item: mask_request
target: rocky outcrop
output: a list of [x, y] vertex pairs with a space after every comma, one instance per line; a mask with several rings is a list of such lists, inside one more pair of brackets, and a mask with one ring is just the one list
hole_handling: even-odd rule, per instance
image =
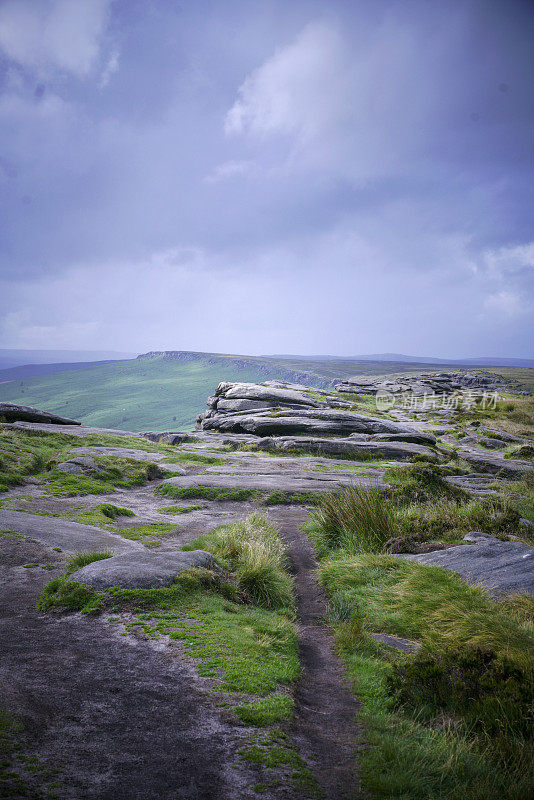
[[[344, 404], [345, 408], [331, 407], [328, 393], [320, 393], [325, 399], [320, 401], [295, 388], [281, 388], [265, 384], [237, 383], [220, 383], [214, 396], [208, 399], [208, 411], [198, 417], [198, 427], [204, 431], [214, 431], [262, 436], [301, 435], [348, 436], [354, 433], [367, 434], [384, 434], [393, 435], [400, 439], [404, 434], [421, 443], [421, 435], [416, 431], [397, 422], [354, 413], [344, 409], [351, 404]], [[429, 436], [425, 443], [434, 443]]]
[[467, 372], [440, 372], [442, 373], [421, 374], [398, 376], [391, 378], [378, 377], [374, 378], [360, 377], [349, 378], [335, 385], [336, 390], [340, 392], [362, 394], [376, 394], [380, 392], [387, 392], [393, 394], [408, 392], [417, 395], [433, 394], [442, 395], [468, 389], [475, 389], [489, 391], [495, 391], [506, 387], [506, 381], [498, 375], [475, 374]]
[[473, 532], [463, 538], [471, 544], [460, 545], [443, 550], [418, 555], [404, 554], [398, 556], [422, 563], [436, 565], [457, 573], [471, 582], [483, 584], [493, 596], [497, 596], [514, 592], [526, 592], [534, 595], [534, 548], [520, 542], [505, 542], [484, 533]]
[[24, 421], [28, 422], [47, 423], [58, 425], [80, 425], [80, 422], [31, 407], [9, 403], [0, 403], [0, 418], [8, 422]]
[[334, 457], [368, 460], [377, 458], [399, 460], [412, 459], [419, 456], [436, 461], [436, 453], [430, 449], [436, 445], [435, 437], [386, 418], [380, 418], [352, 412], [350, 403], [340, 401], [325, 390], [306, 390], [303, 386], [273, 384], [225, 383], [220, 383], [213, 397], [208, 398], [208, 411], [198, 417], [198, 436], [227, 435], [229, 440], [240, 438], [240, 444], [253, 443], [258, 449], [275, 452], [304, 452]]
[[149, 589], [170, 586], [178, 575], [186, 570], [196, 567], [202, 567], [215, 571], [222, 572], [211, 553], [200, 550], [183, 552], [157, 553], [134, 551], [93, 562], [72, 573], [69, 579], [83, 583], [98, 591], [102, 591], [111, 587], [118, 587], [128, 589]]

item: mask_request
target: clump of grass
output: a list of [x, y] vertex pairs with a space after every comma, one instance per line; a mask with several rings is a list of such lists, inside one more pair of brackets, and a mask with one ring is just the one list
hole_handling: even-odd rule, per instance
[[67, 562], [65, 574], [50, 581], [44, 588], [38, 602], [37, 607], [39, 611], [47, 611], [53, 608], [71, 611], [80, 611], [85, 614], [97, 612], [102, 608], [103, 604], [102, 596], [90, 587], [76, 581], [69, 580], [70, 575], [90, 563], [112, 557], [113, 553], [109, 551], [81, 552], [74, 555]]
[[113, 504], [107, 503], [103, 503], [96, 507], [101, 511], [101, 513], [105, 516], [112, 520], [122, 516], [132, 517], [136, 514], [131, 510], [123, 507], [119, 507]]
[[106, 559], [112, 557], [113, 553], [107, 550], [108, 551], [84, 552], [80, 552], [68, 559], [66, 566], [65, 575], [68, 576], [79, 569], [93, 562]]
[[517, 532], [519, 525], [519, 513], [513, 501], [500, 497], [479, 498], [460, 503], [444, 498], [439, 498], [429, 503], [404, 505], [398, 504], [395, 509], [396, 517], [406, 532], [416, 535], [423, 535], [430, 539], [437, 537], [454, 540], [459, 538], [468, 531], [479, 530], [496, 535]]
[[379, 551], [388, 539], [398, 536], [401, 532], [390, 501], [382, 490], [376, 487], [370, 488], [355, 486], [342, 488], [335, 492], [326, 494], [321, 497], [319, 507], [312, 517], [309, 529], [315, 537], [319, 551], [323, 554], [328, 551], [341, 550], [350, 553]]
[[209, 534], [188, 545], [185, 549], [206, 549], [222, 560], [235, 575], [238, 587], [253, 603], [265, 608], [282, 609], [293, 612], [294, 604], [291, 579], [285, 570], [287, 559], [286, 551], [277, 533], [262, 514], [255, 514], [235, 524], [221, 526]]

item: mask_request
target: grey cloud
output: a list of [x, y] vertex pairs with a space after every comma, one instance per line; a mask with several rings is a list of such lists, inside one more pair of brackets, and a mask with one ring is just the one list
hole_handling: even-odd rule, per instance
[[[146, 347], [180, 347], [287, 352], [417, 351], [421, 329], [437, 355], [524, 352], [532, 294], [531, 244], [534, 239], [533, 173], [534, 101], [532, 86], [534, 14], [521, 2], [332, 2], [258, 3], [194, 4], [86, 1], [84, 14], [62, 16], [63, 0], [50, 0], [42, 6], [56, 21], [55, 36], [26, 24], [26, 39], [0, 33], [4, 57], [0, 65], [0, 211], [4, 227], [0, 248], [4, 339], [13, 345], [48, 340], [50, 346], [109, 346], [132, 349], [131, 339], [146, 331]], [[14, 0], [8, 0], [0, 16], [13, 12]], [[83, 42], [75, 64], [73, 41]], [[38, 57], [27, 54], [36, 36]], [[219, 320], [208, 327], [203, 316]]]

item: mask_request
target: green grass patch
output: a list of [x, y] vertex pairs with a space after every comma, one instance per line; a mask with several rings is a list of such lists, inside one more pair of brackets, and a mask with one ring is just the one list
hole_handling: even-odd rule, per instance
[[250, 501], [260, 501], [267, 505], [291, 504], [318, 505], [318, 495], [314, 493], [298, 493], [275, 491], [269, 493], [260, 490], [202, 486], [192, 487], [178, 487], [164, 482], [155, 489], [156, 494], [176, 499], [202, 499], [222, 502], [229, 501], [239, 502]]
[[273, 694], [255, 703], [249, 703], [237, 706], [235, 712], [238, 718], [246, 725], [261, 727], [268, 726], [290, 719], [293, 713], [294, 705], [293, 697], [287, 695]]
[[462, 470], [451, 467], [419, 463], [406, 466], [391, 467], [385, 471], [384, 480], [392, 486], [398, 503], [417, 503], [431, 501], [437, 498], [441, 498], [461, 500], [467, 498], [466, 492], [444, 480], [445, 475], [461, 474]]
[[191, 487], [179, 487], [164, 483], [156, 488], [155, 492], [160, 495], [176, 499], [202, 499], [220, 501], [243, 501], [261, 499], [262, 493], [256, 490], [244, 489], [221, 488], [205, 486]]
[[205, 465], [220, 465], [225, 462], [220, 458], [215, 456], [207, 456], [199, 453], [187, 452], [183, 452], [176, 455], [174, 455], [165, 459], [166, 463], [195, 463]]
[[165, 445], [154, 445], [145, 439], [104, 435], [94, 435], [83, 438], [70, 434], [32, 430], [13, 430], [0, 427], [0, 491], [6, 491], [9, 487], [23, 484], [28, 476], [38, 476], [48, 493], [58, 496], [70, 496], [113, 492], [116, 486], [129, 487], [142, 484], [157, 477], [170, 476], [170, 472], [163, 473], [156, 464], [98, 454], [93, 457], [99, 468], [94, 474], [80, 475], [69, 475], [55, 469], [56, 465], [72, 456], [76, 448], [91, 446], [118, 446], [150, 451], [176, 454], [172, 447]]
[[85, 614], [98, 612], [103, 606], [102, 596], [89, 587], [81, 583], [69, 580], [69, 576], [74, 572], [92, 562], [109, 558], [113, 555], [110, 551], [99, 551], [95, 552], [81, 552], [71, 557], [67, 563], [65, 574], [50, 581], [44, 588], [37, 604], [38, 610], [43, 612], [53, 609], [57, 610], [80, 611]]
[[262, 770], [262, 782], [258, 786], [257, 790], [262, 792], [274, 788], [282, 783], [290, 786], [293, 790], [306, 797], [318, 800], [324, 797], [324, 792], [309, 769], [305, 761], [295, 749], [288, 744], [288, 738], [286, 733], [275, 729], [256, 743], [241, 749], [238, 754], [245, 761], [253, 764]]
[[198, 510], [200, 510], [205, 507], [199, 505], [185, 506], [177, 506], [168, 506], [158, 509], [158, 513], [167, 514], [183, 514]]

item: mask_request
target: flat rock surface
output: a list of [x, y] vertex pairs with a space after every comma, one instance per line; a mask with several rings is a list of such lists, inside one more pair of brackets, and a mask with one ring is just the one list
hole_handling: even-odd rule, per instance
[[457, 573], [471, 582], [483, 584], [494, 596], [517, 592], [526, 592], [534, 595], [534, 548], [520, 542], [507, 542], [482, 534], [471, 544], [460, 545], [443, 550], [422, 554], [402, 554], [398, 556], [424, 564], [430, 564], [440, 566]]
[[114, 586], [130, 589], [150, 589], [171, 585], [178, 574], [195, 566], [219, 571], [216, 561], [210, 553], [201, 550], [184, 552], [159, 553], [136, 551], [93, 562], [71, 574], [70, 579], [84, 583], [99, 591]]
[[10, 422], [19, 420], [33, 422], [51, 423], [58, 425], [79, 425], [80, 423], [75, 420], [37, 409], [29, 406], [0, 402], [0, 417]]
[[281, 473], [274, 469], [262, 471], [244, 471], [237, 468], [231, 471], [224, 468], [212, 468], [200, 474], [166, 479], [163, 483], [180, 488], [204, 487], [253, 490], [265, 492], [279, 491], [293, 493], [300, 493], [332, 491], [341, 486], [353, 485], [357, 483], [361, 485], [376, 485], [378, 480], [376, 476], [370, 477], [363, 475], [356, 476], [352, 474], [340, 475], [336, 473], [316, 473], [303, 470], [299, 472], [293, 470]]
[[140, 434], [122, 430], [83, 426], [78, 423], [57, 425], [57, 424], [18, 421], [16, 422], [3, 424], [2, 427], [8, 429], [39, 430], [54, 433], [70, 434], [81, 437], [90, 436], [94, 434], [107, 434], [139, 438]]
[[526, 471], [531, 471], [533, 467], [532, 462], [520, 460], [508, 459], [496, 454], [483, 452], [482, 450], [462, 450], [462, 457], [469, 463], [481, 471], [496, 474], [501, 474], [506, 477], [514, 478], [521, 477]]
[[70, 552], [81, 551], [111, 550], [117, 553], [129, 551], [142, 546], [137, 542], [123, 539], [118, 535], [108, 533], [102, 529], [68, 520], [0, 508], [0, 529], [12, 531], [34, 539], [52, 547], [59, 547]]

